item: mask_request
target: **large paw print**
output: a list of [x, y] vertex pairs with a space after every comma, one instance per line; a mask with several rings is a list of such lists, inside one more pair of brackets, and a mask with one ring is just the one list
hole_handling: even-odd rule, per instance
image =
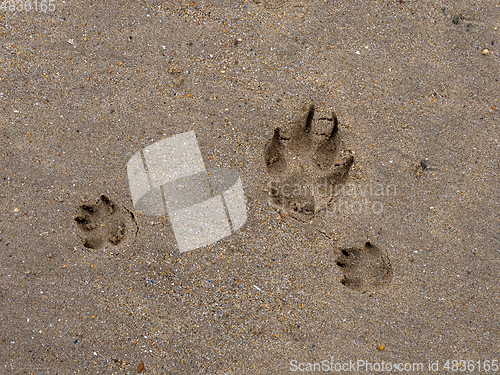
[[137, 228], [133, 214], [112, 201], [107, 195], [101, 195], [100, 199], [94, 204], [82, 204], [79, 208], [80, 213], [74, 219], [78, 227], [82, 233], [81, 238], [85, 247], [93, 249], [104, 249], [124, 243], [128, 239], [134, 237], [137, 231]]
[[286, 214], [303, 221], [310, 220], [320, 209], [325, 207], [332, 198], [335, 192], [335, 185], [343, 182], [354, 160], [352, 152], [345, 149], [345, 146], [338, 136], [338, 122], [335, 113], [319, 118], [315, 115], [315, 108], [311, 104], [305, 116], [301, 118], [294, 124], [290, 137], [282, 136], [280, 127], [275, 129], [274, 135], [265, 148], [265, 165], [270, 178], [269, 189], [269, 201], [270, 205]]

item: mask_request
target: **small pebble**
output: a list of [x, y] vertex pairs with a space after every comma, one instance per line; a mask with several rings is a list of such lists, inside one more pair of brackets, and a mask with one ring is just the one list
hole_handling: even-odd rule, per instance
[[483, 55], [487, 55], [489, 52], [489, 50], [487, 49], [483, 49], [482, 52]]
[[138, 367], [137, 369], [138, 373], [141, 373], [145, 367], [144, 362], [141, 362]]

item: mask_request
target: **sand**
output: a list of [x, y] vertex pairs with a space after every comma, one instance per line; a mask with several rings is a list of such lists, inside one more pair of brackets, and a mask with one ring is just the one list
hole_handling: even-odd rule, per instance
[[[0, 24], [0, 374], [116, 374], [129, 373], [166, 374], [284, 374], [309, 370], [367, 373], [455, 373], [464, 368], [484, 371], [499, 360], [499, 151], [500, 3], [496, 1], [261, 1], [220, 1], [210, 2], [107, 2], [56, 1], [53, 11], [1, 11]], [[180, 253], [168, 216], [144, 214], [133, 209], [126, 164], [135, 153], [165, 138], [194, 130], [206, 168], [228, 168], [240, 174], [247, 205], [247, 223], [229, 236], [195, 250]], [[318, 173], [335, 162], [343, 165], [329, 174], [328, 193], [271, 192], [271, 182], [281, 188], [289, 183], [320, 190]], [[307, 141], [311, 131], [291, 142], [296, 123], [304, 126], [311, 104], [314, 108], [313, 127], [316, 136], [330, 139], [334, 113], [338, 122], [334, 141]], [[269, 169], [277, 154], [268, 154], [276, 127], [281, 130], [284, 160], [279, 170]], [[325, 150], [353, 156], [352, 164], [335, 161]], [[285, 206], [290, 200], [303, 206]]]

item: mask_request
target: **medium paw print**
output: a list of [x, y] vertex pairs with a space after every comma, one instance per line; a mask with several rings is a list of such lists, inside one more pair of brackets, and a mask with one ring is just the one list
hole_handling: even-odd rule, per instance
[[360, 249], [353, 248], [347, 249], [343, 249], [336, 258], [336, 263], [343, 275], [340, 281], [343, 285], [353, 290], [364, 293], [376, 291], [384, 287], [391, 281], [393, 272], [389, 258], [377, 247], [368, 242]]
[[79, 208], [79, 213], [74, 219], [81, 233], [82, 242], [85, 247], [93, 249], [104, 249], [124, 243], [129, 239], [135, 237], [137, 230], [135, 219], [133, 214], [112, 201], [107, 195], [102, 195], [95, 204], [82, 204]]
[[283, 136], [280, 128], [275, 128], [274, 135], [265, 148], [265, 165], [270, 178], [269, 189], [269, 204], [280, 211], [302, 221], [310, 220], [320, 209], [325, 207], [335, 194], [334, 187], [345, 180], [347, 174], [353, 163], [354, 159], [352, 152], [346, 149], [338, 134], [338, 121], [334, 112], [322, 118], [316, 115], [314, 106], [311, 105], [306, 114], [295, 123], [289, 137]]

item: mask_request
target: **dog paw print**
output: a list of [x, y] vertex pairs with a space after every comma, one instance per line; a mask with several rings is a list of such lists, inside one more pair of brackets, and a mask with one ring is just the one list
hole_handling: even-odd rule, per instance
[[102, 195], [95, 204], [81, 204], [79, 207], [79, 213], [74, 219], [81, 233], [81, 236], [84, 246], [91, 249], [105, 249], [122, 244], [136, 235], [137, 231], [134, 215], [126, 209], [115, 203], [106, 195]]
[[337, 117], [334, 112], [322, 117], [316, 115], [315, 107], [311, 105], [305, 115], [297, 120], [293, 127], [289, 137], [283, 136], [281, 128], [276, 128], [272, 138], [265, 147], [265, 165], [270, 178], [269, 187], [269, 204], [278, 210], [295, 218], [304, 221], [310, 220], [319, 210], [325, 207], [335, 194], [335, 185], [343, 182], [354, 161], [353, 153], [346, 149], [340, 137]]
[[367, 242], [363, 248], [357, 249], [358, 248], [342, 249], [336, 259], [336, 263], [343, 275], [340, 281], [343, 285], [353, 290], [364, 293], [376, 291], [387, 285], [392, 280], [392, 267], [389, 258], [377, 247]]

